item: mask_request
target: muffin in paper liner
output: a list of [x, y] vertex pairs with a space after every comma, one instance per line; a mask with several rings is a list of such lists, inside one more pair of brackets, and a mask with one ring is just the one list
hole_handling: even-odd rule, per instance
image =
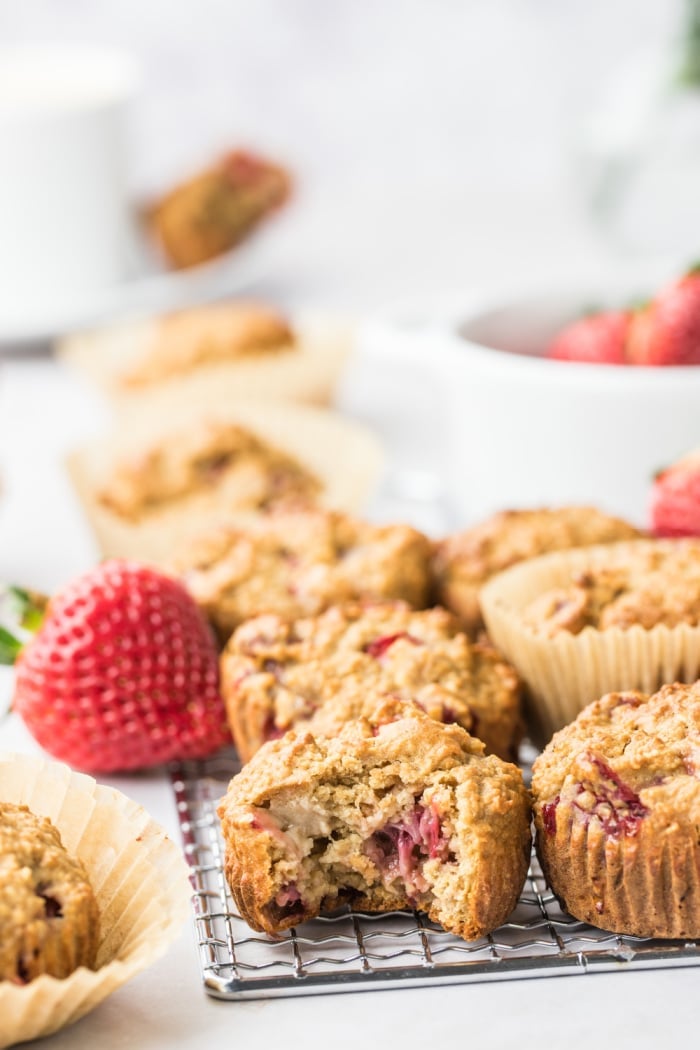
[[[138, 367], [155, 341], [162, 337], [162, 317], [126, 322], [70, 336], [58, 343], [58, 355], [61, 360], [96, 383], [109, 397], [118, 412], [128, 415], [133, 408], [145, 406], [157, 413], [161, 404], [174, 394], [202, 404], [224, 392], [229, 399], [239, 400], [256, 399], [291, 401], [320, 405], [329, 405], [352, 348], [353, 332], [350, 324], [328, 317], [309, 315], [292, 318], [293, 344], [276, 352], [245, 355], [228, 361], [198, 362], [183, 372], [159, 377], [157, 381], [136, 385], [127, 383], [129, 369]], [[195, 330], [197, 313], [208, 310], [204, 307], [189, 311]]]
[[69, 474], [104, 557], [131, 557], [168, 567], [199, 533], [222, 521], [243, 527], [260, 518], [262, 511], [244, 507], [238, 509], [220, 498], [215, 485], [207, 486], [148, 510], [136, 522], [122, 516], [102, 502], [99, 496], [117, 463], [138, 457], [159, 442], [176, 443], [180, 432], [213, 424], [232, 424], [247, 430], [262, 442], [292, 458], [321, 485], [316, 501], [322, 506], [351, 511], [358, 510], [370, 496], [381, 475], [384, 457], [379, 442], [367, 427], [330, 411], [301, 404], [232, 401], [224, 389], [211, 393], [204, 404], [191, 401], [183, 388], [175, 395], [161, 398], [151, 407], [143, 405], [133, 408], [114, 431], [74, 451], [68, 459]]
[[140, 806], [113, 788], [98, 785], [93, 779], [47, 759], [4, 753], [0, 754], [0, 798], [8, 802], [27, 805], [33, 812], [49, 818], [59, 830], [64, 847], [84, 864], [97, 899], [100, 915], [100, 934], [96, 971], [81, 967], [64, 980], [43, 975], [24, 985], [0, 981], [0, 1048], [44, 1036], [78, 1020], [117, 988], [160, 957], [180, 932], [188, 915], [191, 892], [185, 863], [178, 848]]
[[700, 848], [696, 831], [700, 812], [700, 787], [696, 773], [700, 736], [700, 685], [667, 685], [651, 696], [637, 692], [612, 693], [589, 705], [574, 722], [556, 734], [533, 767], [532, 788], [537, 851], [547, 880], [567, 911], [578, 919], [617, 934], [674, 939], [700, 937]]
[[588, 626], [575, 635], [564, 630], [552, 637], [538, 636], [526, 623], [524, 613], [531, 602], [548, 591], [566, 587], [580, 572], [621, 566], [641, 552], [672, 550], [685, 541], [638, 540], [551, 553], [519, 564], [493, 578], [481, 591], [481, 605], [488, 633], [494, 644], [514, 666], [526, 683], [528, 717], [533, 738], [543, 747], [554, 732], [571, 722], [586, 705], [611, 691], [638, 689], [650, 693], [662, 684], [675, 681], [692, 682], [700, 676], [700, 627], [684, 623], [671, 628], [662, 623], [647, 629], [637, 624], [624, 628], [611, 626], [604, 630]]

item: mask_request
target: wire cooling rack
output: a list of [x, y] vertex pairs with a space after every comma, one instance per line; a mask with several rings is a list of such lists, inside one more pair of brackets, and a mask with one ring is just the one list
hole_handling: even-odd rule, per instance
[[277, 939], [253, 932], [237, 913], [223, 874], [223, 845], [215, 808], [232, 775], [240, 768], [233, 749], [210, 759], [174, 765], [171, 775], [193, 888], [194, 921], [205, 991], [217, 998], [234, 1000], [442, 984], [607, 971], [700, 965], [700, 942], [664, 941], [612, 935], [576, 920], [562, 911], [543, 877], [534, 852], [524, 891], [509, 921], [487, 937], [468, 943], [446, 932], [418, 912], [401, 912], [373, 915], [344, 908], [285, 932]]

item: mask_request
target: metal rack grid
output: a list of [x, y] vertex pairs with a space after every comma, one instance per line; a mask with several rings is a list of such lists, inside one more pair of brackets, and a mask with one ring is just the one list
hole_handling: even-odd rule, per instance
[[186, 856], [192, 873], [194, 921], [205, 990], [216, 998], [235, 1000], [494, 980], [594, 972], [700, 965], [700, 942], [661, 941], [613, 935], [579, 922], [562, 911], [543, 877], [534, 852], [524, 891], [509, 921], [486, 938], [467, 943], [441, 929], [419, 912], [367, 914], [346, 907], [286, 932], [278, 940], [252, 931], [236, 912], [222, 869], [223, 847], [215, 806], [240, 765], [233, 749], [206, 760], [176, 765], [171, 772]]

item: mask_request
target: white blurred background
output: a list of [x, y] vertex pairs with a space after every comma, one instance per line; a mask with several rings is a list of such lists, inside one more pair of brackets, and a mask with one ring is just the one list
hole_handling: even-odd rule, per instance
[[[591, 120], [612, 119], [644, 135], [648, 130], [644, 90], [637, 90], [634, 70], [674, 56], [686, 6], [681, 0], [376, 0], [178, 0], [1, 0], [0, 39], [4, 44], [42, 40], [100, 42], [132, 50], [144, 66], [144, 85], [133, 114], [131, 167], [134, 193], [143, 198], [201, 166], [231, 145], [247, 144], [282, 160], [297, 174], [298, 194], [267, 266], [267, 292], [284, 299], [371, 306], [393, 297], [494, 282], [512, 283], [661, 252], [687, 256], [695, 231], [685, 214], [675, 235], [666, 219], [645, 236], [645, 199], [626, 218], [627, 230], [596, 221], [589, 194], [605, 132], [591, 136]], [[700, 247], [700, 208], [692, 216]]]

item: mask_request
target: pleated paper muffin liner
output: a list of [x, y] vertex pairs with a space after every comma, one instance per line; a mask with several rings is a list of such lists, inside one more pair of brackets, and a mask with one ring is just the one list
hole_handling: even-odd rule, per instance
[[160, 957], [181, 930], [188, 914], [191, 893], [186, 866], [179, 850], [143, 808], [114, 789], [99, 785], [89, 776], [72, 772], [67, 766], [44, 759], [0, 753], [0, 800], [26, 805], [35, 813], [50, 818], [59, 831], [66, 850], [84, 863], [100, 909], [100, 938], [95, 972], [82, 967], [63, 980], [43, 975], [24, 985], [0, 981], [0, 1048], [44, 1036], [78, 1020], [117, 988]]
[[164, 377], [143, 387], [126, 386], [121, 379], [130, 367], [137, 366], [148, 353], [153, 340], [159, 338], [158, 318], [127, 322], [69, 336], [58, 344], [58, 357], [99, 385], [115, 403], [118, 412], [128, 415], [134, 407], [146, 406], [158, 415], [160, 405], [173, 395], [186, 397], [194, 403], [207, 404], [211, 396], [220, 396], [222, 392], [230, 399], [239, 400], [257, 399], [301, 402], [318, 405], [329, 405], [352, 348], [354, 333], [351, 325], [335, 318], [312, 314], [293, 318], [297, 339], [293, 348], [220, 362], [202, 362], [184, 373]]
[[681, 625], [671, 628], [661, 623], [648, 630], [637, 624], [625, 630], [617, 627], [601, 630], [586, 626], [578, 635], [563, 631], [550, 638], [538, 637], [523, 621], [523, 611], [533, 600], [549, 590], [569, 586], [573, 577], [584, 571], [625, 564], [631, 554], [649, 549], [674, 549], [673, 541], [639, 540], [552, 553], [519, 564], [496, 576], [483, 588], [480, 598], [485, 622], [492, 641], [513, 664], [527, 685], [530, 728], [537, 743], [544, 746], [555, 732], [573, 720], [586, 705], [609, 692], [638, 689], [650, 694], [663, 684], [676, 681], [691, 682], [700, 677], [700, 626]]
[[176, 441], [179, 431], [211, 421], [236, 424], [248, 429], [265, 442], [291, 456], [320, 480], [322, 489], [317, 502], [322, 506], [351, 512], [359, 510], [369, 498], [382, 473], [384, 457], [379, 442], [367, 427], [331, 411], [306, 405], [287, 403], [235, 401], [222, 389], [211, 391], [205, 402], [193, 402], [183, 387], [176, 395], [161, 398], [151, 406], [138, 405], [115, 431], [74, 451], [68, 459], [69, 474], [104, 557], [132, 557], [168, 567], [196, 536], [222, 521], [245, 528], [261, 517], [255, 510], [235, 509], [221, 497], [215, 486], [209, 486], [153, 508], [132, 523], [101, 503], [98, 494], [110, 477], [114, 464], [125, 457], [137, 457], [157, 441]]
[[636, 835], [616, 838], [606, 834], [597, 820], [587, 824], [573, 815], [571, 806], [560, 802], [556, 809], [556, 831], [545, 828], [540, 805], [535, 807], [536, 845], [544, 873], [552, 889], [568, 912], [577, 919], [616, 934], [669, 939], [700, 938], [700, 875], [697, 844], [689, 826], [674, 821], [662, 828], [653, 818], [646, 826], [643, 821]]

